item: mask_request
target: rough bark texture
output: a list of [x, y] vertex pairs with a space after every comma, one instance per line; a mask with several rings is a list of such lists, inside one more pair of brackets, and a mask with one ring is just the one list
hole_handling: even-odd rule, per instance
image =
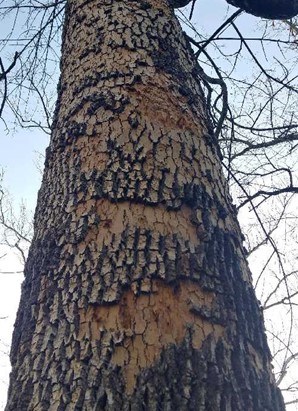
[[197, 79], [193, 56], [171, 8], [161, 0], [142, 1], [70, 0], [66, 17], [58, 101], [50, 146], [47, 151], [45, 172], [35, 217], [35, 234], [25, 271], [26, 276], [14, 332], [11, 357], [13, 367], [6, 411], [123, 410], [284, 411], [283, 401], [273, 379], [261, 312], [254, 294], [243, 250], [240, 230], [222, 173], [217, 145], [208, 126], [201, 89]]

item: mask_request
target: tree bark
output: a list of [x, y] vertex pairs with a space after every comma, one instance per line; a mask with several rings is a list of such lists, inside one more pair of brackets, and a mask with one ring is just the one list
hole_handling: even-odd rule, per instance
[[242, 245], [242, 239], [236, 216], [221, 169], [219, 149], [212, 135], [197, 74], [194, 56], [167, 1], [69, 0], [64, 29], [59, 94], [50, 146], [47, 151], [44, 175], [35, 216], [35, 233], [25, 270], [25, 279], [14, 331], [11, 354], [12, 370], [6, 411], [125, 410], [284, 411], [282, 398], [272, 375], [261, 310], [255, 297]]

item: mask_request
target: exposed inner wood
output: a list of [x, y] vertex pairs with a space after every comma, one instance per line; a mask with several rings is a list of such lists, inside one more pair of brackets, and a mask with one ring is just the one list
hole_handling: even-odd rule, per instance
[[224, 335], [224, 327], [205, 321], [191, 311], [194, 306], [211, 307], [215, 296], [211, 293], [202, 292], [199, 286], [189, 281], [181, 282], [177, 289], [154, 279], [148, 288], [148, 294], [136, 295], [131, 289], [125, 293], [117, 305], [99, 306], [91, 306], [85, 311], [80, 311], [80, 326], [79, 339], [100, 340], [102, 344], [109, 343], [112, 339], [115, 345], [112, 355], [112, 363], [121, 367], [125, 376], [127, 394], [132, 394], [137, 377], [142, 369], [151, 366], [158, 358], [162, 350], [172, 344], [179, 345], [189, 332], [193, 348], [199, 349], [206, 337], [212, 333], [215, 340]]

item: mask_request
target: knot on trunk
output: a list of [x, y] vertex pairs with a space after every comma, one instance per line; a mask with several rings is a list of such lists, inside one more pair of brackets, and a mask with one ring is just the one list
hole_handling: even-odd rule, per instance
[[258, 17], [270, 19], [280, 19], [280, 20], [292, 18], [298, 14], [298, 0], [227, 0], [228, 3], [245, 11], [250, 14], [254, 15]]
[[186, 6], [194, 0], [168, 0], [170, 6], [174, 8], [181, 8]]

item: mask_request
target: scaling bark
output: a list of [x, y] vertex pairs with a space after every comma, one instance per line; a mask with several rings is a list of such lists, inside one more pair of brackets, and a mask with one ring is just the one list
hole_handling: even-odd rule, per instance
[[11, 355], [12, 371], [6, 411], [103, 410], [223, 410], [243, 411], [284, 410], [283, 402], [272, 375], [262, 315], [253, 291], [249, 270], [245, 260], [240, 229], [221, 169], [219, 151], [208, 122], [203, 94], [199, 83], [193, 54], [167, 1], [69, 0], [64, 32], [59, 93], [50, 145], [47, 151], [44, 175], [35, 216], [35, 233], [25, 270], [25, 280], [14, 332]]

